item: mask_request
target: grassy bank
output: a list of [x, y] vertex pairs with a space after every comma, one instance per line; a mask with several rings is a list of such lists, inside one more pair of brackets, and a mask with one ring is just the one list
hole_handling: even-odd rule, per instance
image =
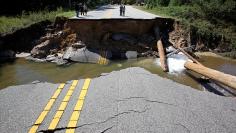
[[194, 6], [189, 6], [184, 5], [180, 6], [166, 6], [168, 7], [160, 6], [152, 8], [148, 8], [144, 6], [137, 6], [136, 8], [155, 14], [165, 17], [173, 18], [178, 20], [187, 25], [190, 26], [194, 27], [197, 31], [198, 34], [202, 36], [206, 39], [219, 38], [221, 37], [231, 42], [234, 48], [236, 48], [236, 26], [232, 23], [219, 19], [214, 19], [214, 20], [206, 18], [199, 8]]
[[33, 24], [41, 21], [48, 20], [53, 22], [57, 16], [60, 16], [71, 17], [75, 15], [74, 11], [66, 11], [61, 8], [59, 8], [55, 11], [46, 11], [48, 10], [38, 12], [34, 12], [24, 13], [24, 12], [20, 15], [12, 17], [0, 16], [0, 34], [4, 34], [14, 32], [15, 30], [23, 28]]

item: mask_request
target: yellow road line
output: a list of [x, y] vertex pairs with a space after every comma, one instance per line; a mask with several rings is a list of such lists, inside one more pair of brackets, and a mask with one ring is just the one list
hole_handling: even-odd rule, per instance
[[100, 51], [100, 57], [99, 64], [101, 64], [103, 57], [103, 51]]
[[[100, 64], [101, 57], [99, 53], [99, 58], [97, 63]], [[101, 52], [102, 51], [98, 52], [101, 53]]]
[[77, 102], [75, 106], [72, 114], [70, 118], [70, 120], [67, 126], [66, 133], [73, 133], [75, 132], [75, 128], [77, 125], [79, 119], [80, 113], [81, 113], [84, 102], [89, 86], [91, 79], [90, 80], [89, 78], [85, 80], [83, 87], [81, 91]]
[[100, 51], [100, 55], [98, 60], [98, 64], [105, 65], [109, 64], [108, 63], [107, 58], [108, 52], [106, 51]]
[[98, 52], [100, 53], [99, 56], [98, 64], [101, 64], [102, 61], [103, 51]]
[[109, 52], [105, 51], [104, 59], [103, 64], [104, 65], [108, 64], [107, 63], [107, 58], [106, 60], [107, 56], [107, 53]]
[[54, 130], [57, 126], [60, 120], [60, 119], [62, 116], [64, 112], [71, 97], [77, 84], [78, 84], [78, 80], [75, 80], [73, 81], [71, 86], [67, 92], [67, 93], [60, 105], [58, 109], [57, 110], [56, 114], [54, 115], [53, 119], [50, 124], [48, 128], [48, 130]]
[[103, 65], [104, 61], [105, 51], [103, 51], [101, 63], [99, 64]]
[[52, 107], [55, 101], [61, 92], [65, 85], [63, 82], [62, 84], [60, 84], [56, 90], [53, 95], [49, 100], [43, 111], [41, 113], [34, 124], [31, 128], [28, 133], [36, 133], [38, 128], [42, 123], [45, 118]]
[[108, 12], [104, 14], [102, 18], [111, 18], [113, 13], [112, 10], [109, 10]]
[[98, 64], [102, 64], [103, 61], [104, 51], [100, 51], [100, 56], [99, 57]]

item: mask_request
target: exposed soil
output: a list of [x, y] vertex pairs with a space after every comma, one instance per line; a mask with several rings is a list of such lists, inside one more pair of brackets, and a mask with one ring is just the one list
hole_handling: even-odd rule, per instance
[[[38, 58], [45, 58], [49, 55], [58, 54], [58, 53], [63, 54], [68, 47], [81, 48], [85, 47], [91, 49], [101, 49], [116, 52], [136, 51], [139, 53], [151, 53], [157, 50], [156, 43], [160, 36], [165, 47], [172, 45], [179, 47], [184, 47], [194, 45], [194, 49], [197, 51], [211, 51], [222, 52], [231, 51], [232, 47], [225, 41], [217, 39], [206, 40], [202, 37], [199, 37], [193, 28], [186, 29], [182, 24], [172, 19], [162, 18], [158, 18], [150, 20], [140, 19], [115, 19], [85, 20], [69, 19], [62, 17], [57, 17], [55, 22], [45, 21], [32, 25], [30, 27], [19, 30], [11, 34], [5, 35], [1, 35], [0, 40], [0, 52], [5, 53], [10, 50], [12, 56], [12, 52], [31, 52], [31, 56]], [[146, 56], [150, 54], [142, 54]]]
[[[101, 48], [111, 50], [117, 50], [121, 51], [130, 50], [134, 50], [140, 52], [145, 51], [144, 47], [148, 47], [156, 50], [156, 37], [154, 33], [154, 28], [159, 26], [160, 31], [164, 36], [168, 36], [168, 33], [174, 29], [172, 27], [174, 20], [170, 19], [161, 18], [157, 18], [152, 20], [138, 19], [112, 19], [106, 20], [108, 19], [94, 20], [69, 20], [66, 26], [71, 28], [74, 32], [78, 33], [78, 38], [83, 42], [89, 47], [94, 48]], [[115, 39], [119, 37], [121, 39]]]

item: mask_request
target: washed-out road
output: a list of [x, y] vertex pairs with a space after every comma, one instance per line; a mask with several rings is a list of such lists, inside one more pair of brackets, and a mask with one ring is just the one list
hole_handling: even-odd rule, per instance
[[[151, 73], [142, 68], [135, 67], [125, 69], [108, 73], [104, 73], [95, 78], [77, 79], [56, 84], [44, 82], [35, 82], [24, 85], [12, 86], [0, 90], [0, 133], [33, 133], [37, 132], [74, 133], [132, 133], [136, 132], [141, 133], [211, 133], [236, 133], [236, 99], [233, 97], [227, 97], [219, 96], [209, 92], [197, 90]], [[119, 14], [119, 6], [105, 6], [94, 11], [90, 11], [87, 16], [79, 18], [75, 17], [72, 19], [81, 19], [122, 18]], [[126, 14], [125, 18], [141, 18], [150, 19], [157, 16], [141, 11], [126, 5]]]

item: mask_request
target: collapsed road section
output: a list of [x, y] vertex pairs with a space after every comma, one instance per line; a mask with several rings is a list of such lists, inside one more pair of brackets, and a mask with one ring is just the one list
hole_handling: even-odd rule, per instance
[[[137, 56], [145, 56], [149, 53], [153, 53], [156, 49], [156, 36], [162, 33], [162, 36], [169, 37], [168, 33], [173, 30], [173, 25], [174, 21], [170, 19], [158, 18], [152, 20], [138, 19], [111, 19], [91, 20], [85, 19], [83, 20], [71, 19], [66, 23], [66, 27], [70, 29], [73, 32], [77, 34], [77, 39], [79, 42], [77, 46], [85, 50], [77, 50], [86, 53], [92, 52], [99, 53], [99, 49], [103, 51], [108, 54], [103, 55], [99, 54], [108, 59], [137, 58]], [[92, 59], [87, 61], [94, 63], [93, 57], [97, 57], [92, 54], [87, 54], [87, 57]], [[83, 59], [76, 58], [72, 55], [71, 59], [74, 61], [84, 62]], [[71, 49], [67, 49], [65, 53], [73, 53]]]
[[[158, 55], [156, 46], [157, 36], [162, 35], [166, 47], [169, 40], [177, 41], [181, 38], [185, 38], [184, 40], [188, 39], [188, 33], [183, 37], [183, 33], [178, 33], [180, 30], [175, 26], [176, 22], [172, 19], [163, 18], [147, 19], [76, 19], [70, 19], [58, 17], [54, 23], [47, 26], [44, 31], [37, 31], [35, 27], [35, 32], [38, 32], [37, 36], [31, 33], [32, 31], [26, 29], [27, 35], [24, 39], [11, 35], [4, 36], [1, 40], [2, 44], [8, 44], [6, 45], [2, 45], [2, 49], [9, 50], [16, 52], [30, 52], [32, 56], [27, 58], [29, 59], [37, 61], [46, 61], [55, 62], [59, 64], [63, 64], [69, 61], [84, 62], [94, 63], [105, 62], [98, 60], [104, 58], [108, 62], [113, 59], [136, 58], [142, 56], [152, 56]], [[20, 35], [24, 35], [23, 31], [21, 31]], [[33, 38], [30, 38], [31, 34]]]
[[140, 19], [101, 19], [97, 20], [89, 19], [70, 19], [66, 21], [62, 30], [56, 31], [52, 34], [48, 34], [37, 41], [37, 45], [31, 50], [32, 57], [37, 58], [45, 58], [49, 60], [54, 59], [53, 54], [62, 55], [63, 63], [69, 61], [84, 62], [104, 64], [108, 64], [109, 60], [113, 59], [136, 58], [141, 56], [154, 55], [156, 50], [157, 50], [156, 45], [157, 36], [160, 36], [160, 33], [167, 41], [170, 32], [174, 30], [173, 27], [174, 22], [172, 19], [160, 18], [150, 20]]

